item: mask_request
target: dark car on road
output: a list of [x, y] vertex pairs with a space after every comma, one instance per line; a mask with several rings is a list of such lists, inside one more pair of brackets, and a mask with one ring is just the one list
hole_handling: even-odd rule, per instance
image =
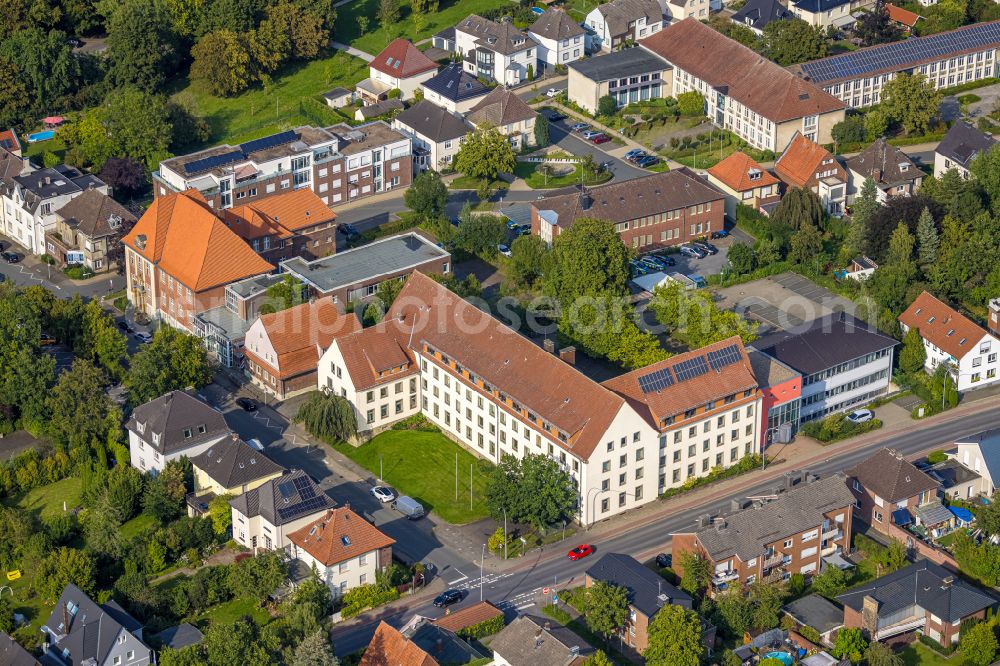
[[720, 239], [728, 237], [730, 235], [728, 231], [724, 230], [719, 230], [711, 233], [711, 239]]
[[556, 122], [561, 121], [566, 119], [567, 117], [566, 115], [558, 112], [552, 112], [547, 118], [552, 122]]
[[449, 589], [439, 595], [434, 599], [433, 604], [435, 607], [442, 608], [461, 601], [463, 597], [463, 591], [456, 589]]
[[11, 264], [20, 262], [21, 257], [17, 253], [9, 251], [4, 251], [0, 255], [6, 262]]
[[361, 235], [357, 228], [350, 224], [345, 223], [339, 226], [338, 229], [341, 233], [348, 237], [355, 237]]
[[672, 566], [672, 556], [668, 554], [661, 553], [656, 555], [655, 560], [656, 566], [660, 568], [666, 568]]
[[668, 254], [663, 253], [655, 255], [659, 260], [667, 266], [671, 267], [676, 265], [676, 261], [674, 257]]
[[710, 243], [702, 241], [700, 241], [693, 244], [708, 254], [713, 255], [718, 254], [719, 251], [718, 248]]
[[644, 168], [648, 168], [657, 164], [660, 162], [659, 158], [655, 156], [647, 155], [636, 162], [637, 166]]
[[235, 402], [242, 409], [247, 412], [251, 412], [256, 411], [257, 407], [255, 401], [250, 398], [246, 397], [238, 397]]

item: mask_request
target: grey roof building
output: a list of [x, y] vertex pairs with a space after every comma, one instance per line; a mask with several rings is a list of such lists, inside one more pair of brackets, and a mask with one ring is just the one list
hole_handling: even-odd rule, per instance
[[[470, 73], [465, 71], [460, 63], [452, 63], [443, 68], [433, 77], [422, 83], [426, 99], [436, 103], [441, 99], [456, 105], [487, 95], [490, 89]], [[454, 111], [462, 110], [456, 107], [449, 109]]]
[[257, 480], [280, 473], [285, 469], [262, 453], [252, 448], [236, 435], [234, 434], [229, 437], [222, 439], [200, 454], [191, 459], [191, 464], [206, 476], [219, 487], [226, 489], [241, 488]]
[[0, 666], [41, 666], [41, 663], [10, 636], [6, 632], [0, 631]]
[[688, 594], [668, 582], [656, 573], [628, 555], [616, 553], [606, 553], [586, 571], [586, 575], [594, 581], [600, 581], [626, 588], [629, 593], [629, 603], [648, 617], [653, 617], [664, 605], [678, 605], [689, 609], [693, 607], [693, 600]]
[[428, 618], [419, 618], [414, 622], [399, 631], [403, 636], [426, 653], [430, 655], [440, 664], [460, 665], [484, 659], [485, 655], [481, 653], [470, 643], [458, 637], [454, 632], [436, 625]]
[[561, 41], [586, 34], [581, 25], [572, 19], [567, 12], [559, 10], [548, 10], [541, 14], [529, 28], [529, 34], [536, 38], [540, 37], [557, 41]]
[[222, 414], [198, 398], [184, 391], [175, 390], [139, 406], [135, 409], [126, 425], [129, 435], [131, 463], [142, 471], [161, 471], [167, 462], [183, 455], [189, 457], [196, 456], [229, 434], [230, 430]]
[[835, 631], [843, 626], [843, 609], [818, 594], [811, 594], [795, 600], [785, 605], [781, 610], [800, 624], [815, 628], [825, 640]]
[[781, 20], [789, 20], [795, 18], [793, 13], [777, 0], [748, 0], [745, 5], [731, 16], [732, 21], [741, 25], [745, 25], [758, 34], [762, 34], [764, 27], [772, 21]]
[[502, 86], [498, 86], [476, 104], [470, 111], [467, 119], [476, 126], [484, 122], [500, 128], [504, 126], [536, 118], [537, 112], [516, 94]]
[[490, 645], [492, 651], [510, 666], [574, 666], [578, 663], [582, 663], [584, 658], [594, 653], [596, 650], [571, 630], [561, 626], [553, 625], [547, 620], [532, 615], [522, 615], [513, 620], [495, 637]]
[[865, 488], [873, 492], [888, 503], [893, 504], [924, 493], [936, 491], [940, 483], [922, 471], [893, 449], [883, 448], [859, 464], [845, 472], [850, 477], [857, 480]]
[[855, 191], [859, 191], [865, 178], [871, 178], [879, 189], [889, 194], [911, 193], [922, 182], [923, 172], [914, 165], [912, 159], [900, 149], [889, 144], [884, 137], [880, 137], [858, 154], [846, 160], [846, 165], [852, 177], [851, 187]]
[[413, 106], [397, 115], [394, 120], [394, 127], [403, 126], [402, 130], [411, 132], [435, 143], [463, 137], [473, 129], [464, 119], [426, 100], [422, 100]]
[[294, 470], [268, 481], [231, 500], [230, 505], [233, 509], [233, 538], [247, 548], [284, 549], [289, 543], [287, 535], [314, 520], [328, 510], [336, 507], [336, 502], [331, 498], [302, 470]]
[[663, 59], [653, 53], [642, 48], [625, 49], [608, 54], [573, 62], [568, 65], [569, 69], [595, 82], [600, 82], [670, 69], [669, 64]]
[[946, 171], [952, 168], [957, 169], [962, 176], [967, 174], [971, 161], [975, 156], [992, 148], [997, 142], [992, 135], [980, 131], [964, 121], [958, 119], [952, 126], [935, 150], [935, 177], [939, 177]]
[[153, 663], [153, 652], [142, 640], [142, 625], [131, 616], [114, 601], [99, 605], [92, 600], [75, 585], [68, 584], [42, 630], [47, 636], [46, 656], [62, 664], [86, 666], [116, 666], [122, 664], [133, 664], [144, 666]]
[[204, 638], [203, 633], [196, 627], [188, 623], [183, 623], [179, 625], [165, 629], [155, 636], [163, 648], [177, 649], [177, 650], [199, 644]]

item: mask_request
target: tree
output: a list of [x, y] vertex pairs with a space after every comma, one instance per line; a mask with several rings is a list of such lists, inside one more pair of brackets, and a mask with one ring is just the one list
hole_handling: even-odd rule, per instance
[[926, 271], [932, 267], [937, 261], [937, 256], [940, 240], [938, 235], [937, 226], [928, 208], [925, 208], [922, 212], [918, 221], [917, 228], [917, 232], [919, 259], [920, 266]]
[[[33, 100], [36, 108], [48, 108], [78, 85], [81, 78], [80, 64], [67, 44], [65, 33], [57, 30], [45, 32], [37, 28], [20, 30], [12, 35], [8, 34], [0, 46], [0, 58], [15, 65], [11, 66], [4, 78], [16, 73], [20, 75], [22, 83], [15, 86], [15, 90], [26, 87], [28, 92], [27, 100]], [[13, 100], [3, 105], [15, 109], [20, 105]]]
[[545, 275], [548, 266], [551, 261], [551, 251], [545, 242], [539, 237], [533, 234], [517, 237], [511, 244], [511, 256], [507, 264], [507, 275], [516, 284], [529, 288]]
[[685, 549], [677, 559], [676, 568], [682, 572], [680, 585], [681, 589], [693, 595], [697, 595], [707, 588], [711, 580], [711, 569], [708, 561], [699, 554]]
[[864, 123], [867, 140], [872, 141], [885, 136], [893, 119], [886, 108], [880, 104], [870, 108], [864, 116]]
[[191, 50], [192, 62], [190, 73], [191, 80], [204, 84], [214, 95], [226, 97], [234, 96], [247, 89], [254, 80], [252, 70], [251, 55], [246, 45], [246, 41], [230, 30], [221, 30], [205, 34]]
[[901, 125], [907, 134], [923, 134], [928, 131], [933, 120], [937, 117], [942, 97], [940, 92], [921, 74], [910, 75], [901, 74], [892, 78], [883, 85], [881, 102], [880, 104], [890, 117]]
[[598, 650], [583, 662], [583, 666], [612, 666], [614, 665], [603, 650]]
[[520, 460], [509, 455], [503, 456], [499, 465], [491, 469], [487, 478], [485, 494], [488, 508], [495, 519], [503, 519], [505, 509], [507, 519], [515, 523], [529, 523], [541, 529], [571, 516], [576, 503], [576, 492], [569, 474], [560, 468], [556, 461], [541, 454], [528, 454]]
[[370, 21], [369, 17], [362, 14], [357, 17], [357, 21], [359, 30], [359, 34], [363, 36], [367, 33]]
[[114, 380], [122, 379], [124, 373], [123, 363], [128, 358], [127, 341], [124, 335], [118, 329], [110, 315], [101, 306], [95, 298], [87, 303], [84, 309], [82, 343], [73, 350], [95, 363]]
[[464, 175], [489, 181], [495, 180], [499, 173], [512, 173], [516, 165], [516, 158], [513, 148], [507, 138], [494, 127], [484, 124], [467, 136], [455, 158], [455, 169]]
[[93, 594], [96, 588], [96, 569], [93, 559], [83, 551], [78, 549], [62, 547], [50, 553], [39, 562], [33, 583], [34, 590], [46, 601], [53, 602], [58, 599], [67, 584], [73, 583], [86, 594]]
[[490, 258], [496, 256], [498, 245], [504, 242], [507, 237], [507, 229], [506, 224], [500, 216], [487, 214], [478, 215], [469, 214], [460, 216], [459, 226], [454, 241], [455, 246], [475, 255], [485, 258]]
[[293, 658], [289, 666], [339, 666], [339, 661], [334, 654], [328, 632], [323, 628], [311, 634], [307, 635], [295, 649]]
[[900, 369], [905, 372], [910, 373], [915, 373], [922, 370], [926, 361], [926, 351], [921, 337], [918, 328], [912, 326], [905, 336], [899, 358]]
[[208, 515], [212, 523], [213, 529], [217, 535], [225, 535], [228, 531], [232, 524], [232, 514], [229, 500], [233, 498], [233, 495], [224, 494], [212, 498], [209, 503], [208, 508]]
[[902, 37], [902, 29], [891, 20], [887, 8], [882, 0], [878, 0], [872, 10], [863, 14], [856, 24], [854, 29], [856, 34], [861, 38], [864, 46], [869, 46], [896, 41]]
[[601, 116], [613, 116], [617, 111], [617, 103], [615, 99], [609, 95], [605, 95], [599, 98], [597, 106], [597, 113]]
[[727, 633], [734, 637], [742, 637], [744, 633], [750, 629], [753, 623], [753, 601], [743, 594], [742, 590], [735, 588], [727, 591], [715, 597], [716, 611]]
[[831, 135], [835, 143], [839, 144], [860, 143], [865, 142], [867, 135], [864, 123], [864, 117], [860, 115], [849, 115], [842, 121], [834, 125], [831, 130]]
[[970, 162], [969, 171], [976, 178], [976, 182], [983, 188], [995, 210], [1000, 206], [1000, 146], [994, 145], [988, 150], [979, 152]]
[[671, 337], [694, 349], [723, 340], [734, 335], [739, 335], [744, 342], [748, 343], [756, 339], [758, 327], [735, 312], [723, 309], [716, 305], [711, 294], [704, 290], [691, 291], [676, 282], [671, 282], [668, 286], [656, 287], [648, 306], [655, 315], [658, 322], [665, 326]]
[[289, 60], [310, 60], [315, 58], [324, 47], [329, 37], [322, 17], [292, 1], [281, 0], [266, 9], [266, 17], [257, 28], [257, 40], [267, 42], [272, 49], [277, 43], [282, 45], [281, 53], [282, 57], [278, 60], [276, 69]]
[[536, 117], [533, 130], [534, 142], [536, 147], [541, 148], [547, 147], [550, 143], [549, 128], [549, 124], [547, 119], [543, 114], [539, 113]]
[[705, 100], [702, 94], [696, 91], [688, 91], [677, 96], [677, 107], [682, 116], [697, 116], [704, 115], [705, 111]]
[[379, 21], [381, 27], [388, 30], [391, 25], [399, 21], [400, 13], [400, 9], [398, 0], [379, 0], [378, 7], [376, 13], [376, 17]]
[[868, 666], [904, 666], [904, 662], [903, 658], [895, 653], [892, 648], [876, 641], [870, 644], [863, 654]]
[[789, 19], [791, 20], [772, 21], [763, 29], [762, 44], [762, 49], [765, 56], [781, 65], [786, 66], [819, 58], [826, 56], [826, 41], [821, 27], [813, 27], [801, 19]]
[[791, 237], [791, 248], [789, 254], [789, 259], [793, 262], [799, 264], [807, 264], [813, 260], [822, 250], [822, 236], [819, 230], [811, 224], [807, 222]]
[[703, 631], [701, 621], [697, 613], [678, 605], [665, 605], [654, 617], [648, 628], [648, 645], [644, 655], [646, 663], [650, 666], [699, 666], [705, 651], [702, 635]]
[[148, 92], [159, 91], [174, 72], [179, 62], [179, 55], [170, 17], [163, 3], [144, 0], [123, 0], [114, 4], [115, 8], [107, 23], [108, 39], [107, 57], [110, 64], [108, 68], [108, 79], [118, 86], [135, 86]]
[[4, 51], [0, 46], [0, 127], [25, 126], [30, 120], [30, 96], [24, 75], [15, 60], [2, 55]]
[[187, 489], [186, 476], [191, 464], [184, 459], [176, 459], [168, 462], [158, 474], [147, 481], [144, 493], [141, 502], [144, 513], [157, 519], [161, 524], [165, 524], [177, 517], [182, 511]]
[[987, 666], [992, 663], [998, 649], [998, 643], [991, 623], [979, 622], [964, 632], [960, 640], [959, 649], [964, 659], [975, 666]]
[[322, 440], [330, 443], [350, 440], [357, 435], [357, 424], [354, 408], [349, 401], [342, 397], [334, 394], [325, 394], [319, 391], [313, 391], [306, 402], [302, 403], [295, 417], [295, 422], [303, 424], [307, 431], [314, 436]]
[[426, 220], [438, 217], [444, 214], [448, 194], [446, 185], [442, 182], [439, 172], [433, 171], [425, 171], [414, 178], [412, 184], [404, 193], [404, 201], [405, 205]]
[[591, 630], [605, 637], [605, 641], [624, 627], [629, 615], [629, 592], [627, 588], [602, 581], [597, 581], [586, 590], [585, 614], [587, 625]]
[[747, 244], [741, 241], [737, 241], [732, 244], [729, 250], [728, 259], [733, 272], [739, 275], [747, 274], [752, 272], [756, 265], [756, 258], [752, 248]]
[[586, 296], [609, 295], [623, 297], [627, 295], [627, 283], [629, 279], [628, 261], [629, 256], [624, 244], [610, 222], [593, 218], [580, 218], [567, 230], [557, 236], [553, 245], [553, 265], [551, 273], [546, 279], [547, 291], [557, 299], [563, 308], [568, 309], [580, 297]]
[[784, 226], [797, 231], [805, 224], [809, 224], [818, 229], [823, 229], [825, 217], [822, 203], [816, 194], [809, 189], [792, 187], [788, 190], [775, 209], [772, 220], [774, 226]]
[[4, 597], [0, 597], [0, 631], [10, 634], [16, 628], [14, 620], [14, 604], [10, 594]]
[[100, 179], [113, 188], [116, 193], [123, 194], [136, 194], [146, 183], [146, 170], [142, 163], [131, 157], [110, 157], [105, 163], [100, 172]]
[[[257, 626], [249, 616], [243, 616], [232, 624], [218, 623], [212, 625], [205, 634], [202, 646], [206, 658], [204, 662], [209, 666], [232, 666], [238, 664], [248, 666], [267, 666], [276, 662], [270, 650], [261, 643]], [[251, 561], [256, 558], [249, 558], [243, 562]]]
[[837, 634], [831, 654], [840, 659], [848, 659], [855, 663], [859, 663], [868, 646], [868, 642], [859, 628], [842, 628]]
[[58, 444], [66, 449], [91, 446], [102, 448], [109, 431], [109, 414], [117, 414], [117, 410], [104, 390], [106, 379], [104, 373], [87, 360], [78, 358], [72, 364], [69, 370], [60, 376], [48, 399], [48, 409], [51, 415], [48, 432]]
[[282, 311], [307, 302], [308, 296], [308, 288], [304, 283], [287, 273], [283, 279], [267, 288], [266, 293], [268, 301], [260, 307], [260, 313], [264, 314]]
[[267, 552], [251, 558], [247, 558], [233, 565], [229, 570], [229, 585], [235, 596], [243, 596], [252, 598], [262, 603], [284, 582], [289, 572], [281, 554], [274, 552]]
[[138, 405], [171, 391], [189, 387], [200, 388], [211, 382], [212, 374], [206, 351], [198, 338], [182, 332], [169, 326], [161, 326], [156, 332], [151, 343], [145, 346], [132, 357], [126, 381], [133, 404]]

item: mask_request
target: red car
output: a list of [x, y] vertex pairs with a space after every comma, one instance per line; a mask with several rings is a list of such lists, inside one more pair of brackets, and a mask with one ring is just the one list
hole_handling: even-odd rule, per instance
[[600, 134], [592, 138], [591, 142], [595, 144], [600, 144], [605, 143], [611, 141], [611, 138], [604, 134]]
[[570, 560], [575, 561], [587, 557], [593, 553], [593, 547], [587, 543], [576, 547], [568, 552], [568, 557]]

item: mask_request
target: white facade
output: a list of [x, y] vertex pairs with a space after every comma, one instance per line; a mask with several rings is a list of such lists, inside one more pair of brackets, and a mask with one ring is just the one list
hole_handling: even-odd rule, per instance
[[489, 79], [506, 86], [512, 86], [528, 80], [528, 68], [530, 64], [533, 74], [537, 74], [537, 46], [525, 37], [522, 43], [523, 47], [506, 54], [490, 50], [476, 43], [484, 37], [483, 33], [466, 33], [458, 25], [455, 30], [455, 51], [463, 57], [463, 69], [472, 75]]
[[436, 75], [437, 70], [433, 69], [405, 78], [395, 77], [379, 70], [371, 66], [369, 69], [371, 79], [388, 86], [388, 90], [400, 89], [402, 99], [409, 99], [413, 98], [415, 91], [420, 88], [422, 83]]
[[[135, 425], [138, 430], [128, 429], [130, 457], [132, 466], [143, 472], [150, 472], [156, 474], [163, 470], [167, 463], [185, 456], [189, 458], [199, 455], [216, 443], [226, 438], [229, 434], [225, 433], [213, 438], [167, 453], [160, 453], [161, 443], [159, 433], [151, 432], [142, 422]], [[198, 433], [193, 431], [190, 436], [194, 439]]]
[[[72, 192], [46, 198], [39, 202], [33, 202], [30, 206], [25, 202], [29, 195], [21, 184], [15, 183], [8, 193], [0, 195], [0, 229], [6, 236], [19, 245], [29, 254], [40, 255], [46, 253], [45, 234], [55, 230], [57, 217], [54, 213], [85, 190], [78, 188]], [[105, 185], [96, 188], [104, 194], [110, 194], [109, 188]]]
[[977, 491], [991, 498], [996, 491], [997, 487], [989, 466], [983, 454], [982, 446], [996, 446], [995, 437], [989, 437], [987, 433], [981, 433], [965, 440], [956, 440], [956, 451], [954, 459], [968, 469], [973, 471], [980, 476]]
[[[934, 373], [939, 365], [946, 362], [950, 369], [950, 375], [959, 392], [980, 388], [997, 382], [999, 365], [998, 360], [998, 352], [1000, 352], [1000, 340], [985, 332], [983, 336], [962, 358], [958, 359], [922, 337], [926, 354], [925, 369], [930, 373]], [[905, 324], [901, 324], [904, 334], [910, 329]]]
[[585, 23], [593, 30], [594, 34], [591, 38], [593, 47], [597, 50], [609, 52], [626, 40], [638, 41], [661, 30], [665, 26], [662, 19], [647, 21], [645, 15], [630, 23], [628, 30], [624, 35], [614, 35], [599, 8], [595, 8], [586, 16]]
[[349, 559], [342, 562], [326, 565], [312, 556], [309, 552], [291, 542], [290, 547], [291, 556], [298, 559], [311, 569], [315, 568], [320, 578], [330, 589], [335, 600], [349, 590], [363, 585], [376, 583], [376, 573], [388, 566], [392, 562], [380, 562], [380, 551], [376, 549]]
[[241, 545], [252, 550], [256, 553], [257, 549], [272, 550], [283, 550], [292, 544], [286, 536], [315, 521], [325, 513], [329, 507], [324, 506], [319, 510], [282, 525], [275, 525], [266, 518], [260, 515], [248, 517], [235, 508], [231, 508], [233, 539]]
[[440, 171], [449, 166], [457, 155], [465, 137], [461, 137], [439, 141], [435, 141], [421, 134], [398, 120], [394, 119], [392, 125], [394, 129], [409, 136], [414, 147], [426, 149], [429, 154], [418, 158], [417, 165], [421, 170], [431, 169]]
[[813, 375], [803, 376], [800, 407], [800, 419], [803, 423], [837, 413], [868, 402], [887, 391], [892, 378], [892, 347], [865, 355]]
[[585, 38], [583, 34], [568, 38], [559, 40], [541, 36], [529, 30], [529, 35], [538, 43], [537, 54], [537, 59], [550, 67], [567, 64], [585, 57]]

